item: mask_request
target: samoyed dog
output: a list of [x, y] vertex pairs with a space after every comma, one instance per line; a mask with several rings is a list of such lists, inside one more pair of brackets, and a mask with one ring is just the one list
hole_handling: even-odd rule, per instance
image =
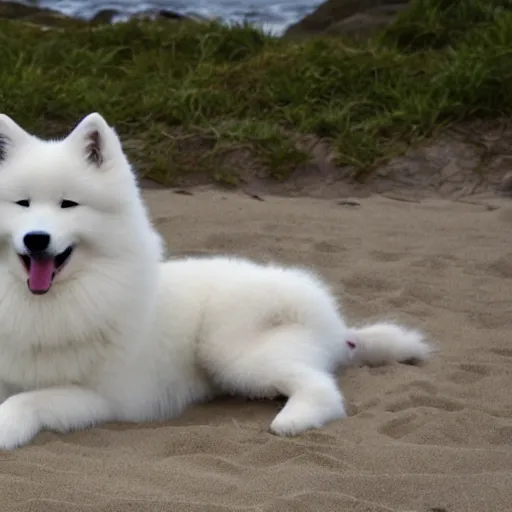
[[269, 425], [272, 434], [295, 435], [346, 416], [342, 395], [334, 375], [339, 366], [350, 364], [377, 364], [426, 359], [430, 349], [420, 333], [388, 322], [359, 328], [348, 328], [331, 291], [318, 277], [306, 270], [258, 264], [231, 256], [164, 261], [164, 243], [150, 220], [134, 174], [117, 135], [100, 114], [94, 112], [86, 117], [62, 140], [43, 140], [27, 132], [8, 116], [0, 114], [0, 450], [9, 450], [29, 443], [42, 429], [65, 432], [109, 421], [146, 421], [174, 417], [190, 404], [226, 394], [254, 397], [286, 396], [286, 404]]

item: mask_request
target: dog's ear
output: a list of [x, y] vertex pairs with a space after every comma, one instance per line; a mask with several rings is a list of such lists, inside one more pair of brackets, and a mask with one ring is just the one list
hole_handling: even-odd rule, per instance
[[83, 152], [85, 160], [91, 165], [98, 168], [102, 168], [104, 162], [115, 156], [120, 149], [120, 142], [115, 132], [99, 113], [91, 113], [82, 119], [68, 136], [67, 139]]
[[32, 136], [22, 128], [11, 118], [5, 114], [0, 114], [0, 163], [7, 159], [11, 149], [19, 147]]

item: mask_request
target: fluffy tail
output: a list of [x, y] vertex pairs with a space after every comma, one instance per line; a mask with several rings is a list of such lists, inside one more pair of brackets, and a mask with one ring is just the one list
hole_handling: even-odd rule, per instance
[[349, 337], [347, 344], [349, 351], [349, 359], [352, 364], [363, 364], [371, 366], [376, 366], [399, 362], [411, 364], [417, 364], [426, 360], [432, 351], [431, 347], [425, 342], [423, 334], [418, 331], [405, 328], [393, 323], [379, 323], [369, 326], [350, 330]]

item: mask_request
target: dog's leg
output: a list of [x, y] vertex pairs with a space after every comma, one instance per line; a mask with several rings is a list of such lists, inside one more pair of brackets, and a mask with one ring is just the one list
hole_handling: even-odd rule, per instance
[[[233, 343], [227, 343], [225, 347], [232, 348], [227, 359], [224, 350], [219, 351], [222, 341], [213, 340], [212, 346], [218, 351], [202, 352], [202, 364], [226, 392], [237, 393], [247, 396], [271, 397], [280, 394], [288, 398], [286, 405], [271, 423], [270, 429], [274, 434], [293, 436], [313, 428], [320, 428], [329, 422], [346, 416], [342, 395], [333, 376], [328, 370], [329, 355], [318, 349], [319, 345], [308, 330], [295, 326], [290, 326], [263, 332], [239, 346], [239, 351]], [[216, 358], [217, 352], [222, 356]]]
[[274, 419], [270, 426], [270, 430], [275, 434], [283, 436], [293, 436], [314, 428], [319, 428], [334, 420], [340, 419], [346, 416], [342, 395], [332, 375], [309, 368], [291, 365], [287, 372], [283, 372], [279, 379], [278, 386], [280, 392], [289, 398], [284, 407]]
[[9, 450], [27, 444], [43, 429], [63, 432], [83, 428], [111, 419], [113, 413], [106, 400], [94, 391], [79, 387], [70, 386], [50, 388], [20, 393], [7, 398], [0, 406], [0, 450]]

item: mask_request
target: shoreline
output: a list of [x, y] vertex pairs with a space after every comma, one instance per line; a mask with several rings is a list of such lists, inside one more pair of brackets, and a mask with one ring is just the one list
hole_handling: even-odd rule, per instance
[[[30, 2], [13, 2], [17, 4], [42, 10], [49, 10], [78, 21], [91, 22], [97, 17], [105, 16], [108, 11], [111, 17], [110, 22], [115, 23], [125, 22], [134, 17], [157, 15], [160, 11], [179, 17], [208, 21], [215, 21], [229, 26], [244, 23], [275, 37], [282, 37], [287, 29], [300, 21], [318, 7], [320, 3], [315, 4], [308, 8], [297, 8], [295, 16], [290, 15], [286, 16], [282, 13], [276, 12], [256, 12], [250, 10], [246, 13], [234, 13], [237, 9], [219, 6], [219, 13], [215, 13], [210, 9], [199, 6], [194, 10], [194, 6], [174, 9], [166, 6], [158, 6], [143, 2], [132, 8], [123, 5], [123, 10], [102, 5], [91, 8], [70, 5], [66, 6], [55, 5], [51, 1], [48, 6], [43, 1], [43, 5], [34, 5]], [[272, 8], [277, 6], [268, 6]]]

